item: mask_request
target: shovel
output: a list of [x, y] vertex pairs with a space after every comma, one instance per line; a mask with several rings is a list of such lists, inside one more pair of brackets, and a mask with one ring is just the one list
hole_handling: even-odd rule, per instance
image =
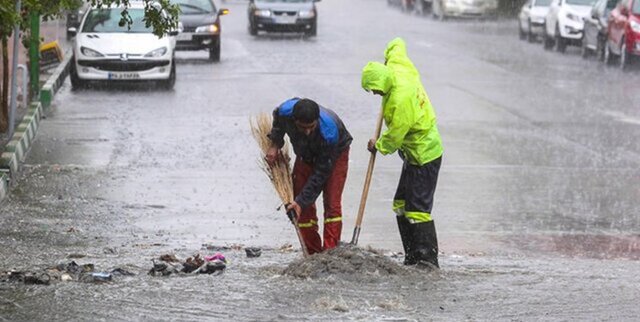
[[[353, 235], [351, 243], [353, 245], [357, 245], [359, 236], [361, 230], [361, 226], [364, 215], [364, 212], [368, 194], [370, 184], [375, 162], [376, 152], [371, 152], [368, 167], [361, 199], [355, 226]], [[383, 117], [383, 113], [382, 108], [377, 121], [377, 125], [375, 135], [375, 140], [380, 136], [382, 124]]]

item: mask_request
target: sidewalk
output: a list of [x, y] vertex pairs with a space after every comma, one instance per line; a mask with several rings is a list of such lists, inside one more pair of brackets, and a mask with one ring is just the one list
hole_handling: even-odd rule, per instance
[[[40, 99], [36, 101], [32, 101], [26, 106], [18, 105], [15, 114], [15, 132], [10, 138], [7, 133], [0, 133], [0, 204], [8, 193], [12, 180], [16, 178], [20, 172], [21, 164], [25, 159], [33, 141], [35, 140], [39, 124], [45, 110], [49, 105], [55, 94], [64, 81], [69, 69], [69, 57], [63, 57], [62, 63], [47, 70], [41, 71], [39, 88], [41, 88]], [[57, 41], [65, 56], [71, 44], [65, 39], [66, 33], [64, 19], [55, 21], [41, 23], [41, 36], [45, 42]], [[19, 63], [24, 63], [27, 59], [25, 49], [20, 47]]]
[[[65, 52], [71, 47], [71, 43], [66, 38], [66, 30], [64, 18], [59, 20], [51, 21], [41, 23], [41, 37], [45, 40], [41, 43], [46, 43], [54, 41], [58, 42], [63, 52]], [[21, 101], [22, 89], [19, 87], [19, 95], [15, 118], [15, 123], [16, 127], [22, 120], [29, 108], [29, 106], [22, 106]], [[40, 87], [45, 84], [55, 69], [55, 67], [42, 71], [40, 75]], [[28, 51], [20, 44], [18, 64], [27, 64], [28, 58]], [[8, 133], [0, 133], [0, 154], [4, 149], [10, 138], [6, 137]], [[11, 54], [13, 51], [13, 36], [9, 41], [9, 45], [10, 61], [9, 66], [12, 67]], [[22, 83], [21, 75], [18, 75], [18, 86], [21, 87]], [[0, 75], [4, 72], [0, 63]]]

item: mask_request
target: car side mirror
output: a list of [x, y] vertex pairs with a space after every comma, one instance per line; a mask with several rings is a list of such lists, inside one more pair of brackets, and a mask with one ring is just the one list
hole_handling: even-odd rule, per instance
[[222, 16], [227, 15], [230, 13], [229, 9], [223, 8], [218, 11], [218, 16]]
[[77, 28], [75, 27], [71, 27], [67, 29], [67, 33], [71, 36], [76, 36], [77, 34]]

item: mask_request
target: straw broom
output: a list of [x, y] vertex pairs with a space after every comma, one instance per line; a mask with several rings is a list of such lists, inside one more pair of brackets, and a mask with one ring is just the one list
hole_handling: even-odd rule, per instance
[[[269, 165], [265, 158], [268, 150], [271, 146], [272, 142], [267, 136], [270, 132], [272, 128], [272, 118], [270, 114], [266, 113], [261, 113], [251, 118], [250, 122], [252, 134], [258, 145], [261, 151], [261, 157], [259, 160], [259, 166], [266, 174], [283, 204], [287, 205], [293, 202], [294, 198], [293, 185], [290, 164], [289, 147], [286, 141], [275, 164]], [[298, 227], [297, 216], [293, 210], [286, 213], [294, 226], [298, 238], [305, 258], [308, 253]]]

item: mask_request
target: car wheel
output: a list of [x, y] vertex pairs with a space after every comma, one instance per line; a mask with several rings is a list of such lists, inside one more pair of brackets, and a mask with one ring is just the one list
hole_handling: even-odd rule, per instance
[[597, 59], [602, 62], [603, 60], [604, 62], [604, 46], [605, 46], [602, 40], [598, 40], [598, 41], [596, 49]]
[[69, 76], [71, 84], [73, 90], [76, 90], [84, 88], [85, 86], [84, 82], [79, 78], [76, 67], [76, 63], [74, 58], [71, 59], [71, 64], [69, 74]]
[[424, 0], [416, 0], [416, 2], [414, 5], [414, 11], [416, 14], [420, 16], [424, 15], [425, 12], [424, 7], [425, 7]]
[[176, 69], [175, 58], [171, 63], [171, 70], [169, 78], [167, 80], [163, 81], [162, 85], [165, 89], [170, 90], [174, 87], [176, 79]]
[[630, 57], [627, 52], [626, 43], [625, 39], [622, 39], [622, 45], [620, 53], [619, 62], [620, 69], [624, 71], [628, 70], [628, 69], [630, 65]]
[[583, 36], [581, 40], [581, 56], [583, 59], [587, 59], [590, 55], [591, 54], [590, 50], [587, 46], [587, 42], [585, 38], [584, 33]]
[[604, 58], [603, 61], [605, 65], [612, 65], [614, 60], [614, 56], [611, 52], [609, 45], [610, 44], [605, 44], [604, 54]]
[[213, 62], [219, 62], [220, 60], [221, 46], [221, 40], [219, 37], [214, 43], [214, 47], [209, 48], [209, 60]]
[[557, 52], [564, 53], [566, 49], [567, 43], [566, 45], [566, 40], [561, 36], [558, 25], [556, 25], [555, 40], [555, 48]]
[[258, 30], [256, 26], [253, 23], [249, 23], [249, 34], [252, 36], [256, 36], [258, 34]]
[[524, 32], [523, 28], [522, 23], [519, 23], [519, 39], [521, 40], [525, 40], [527, 38], [527, 34]]
[[531, 27], [531, 23], [529, 23], [529, 26], [527, 32], [527, 39], [529, 43], [531, 43], [535, 42], [535, 36], [532, 32]]
[[545, 27], [544, 31], [545, 30], [543, 34], [543, 43], [544, 49], [549, 50], [553, 47], [554, 43], [554, 40], [547, 34]]
[[305, 32], [305, 36], [312, 37], [317, 36], [317, 21], [314, 21], [312, 24], [311, 28], [307, 31]]
[[433, 6], [432, 13], [432, 17], [437, 20], [442, 21], [444, 20], [444, 14], [442, 8], [441, 2], [438, 0], [434, 0], [432, 6]]

